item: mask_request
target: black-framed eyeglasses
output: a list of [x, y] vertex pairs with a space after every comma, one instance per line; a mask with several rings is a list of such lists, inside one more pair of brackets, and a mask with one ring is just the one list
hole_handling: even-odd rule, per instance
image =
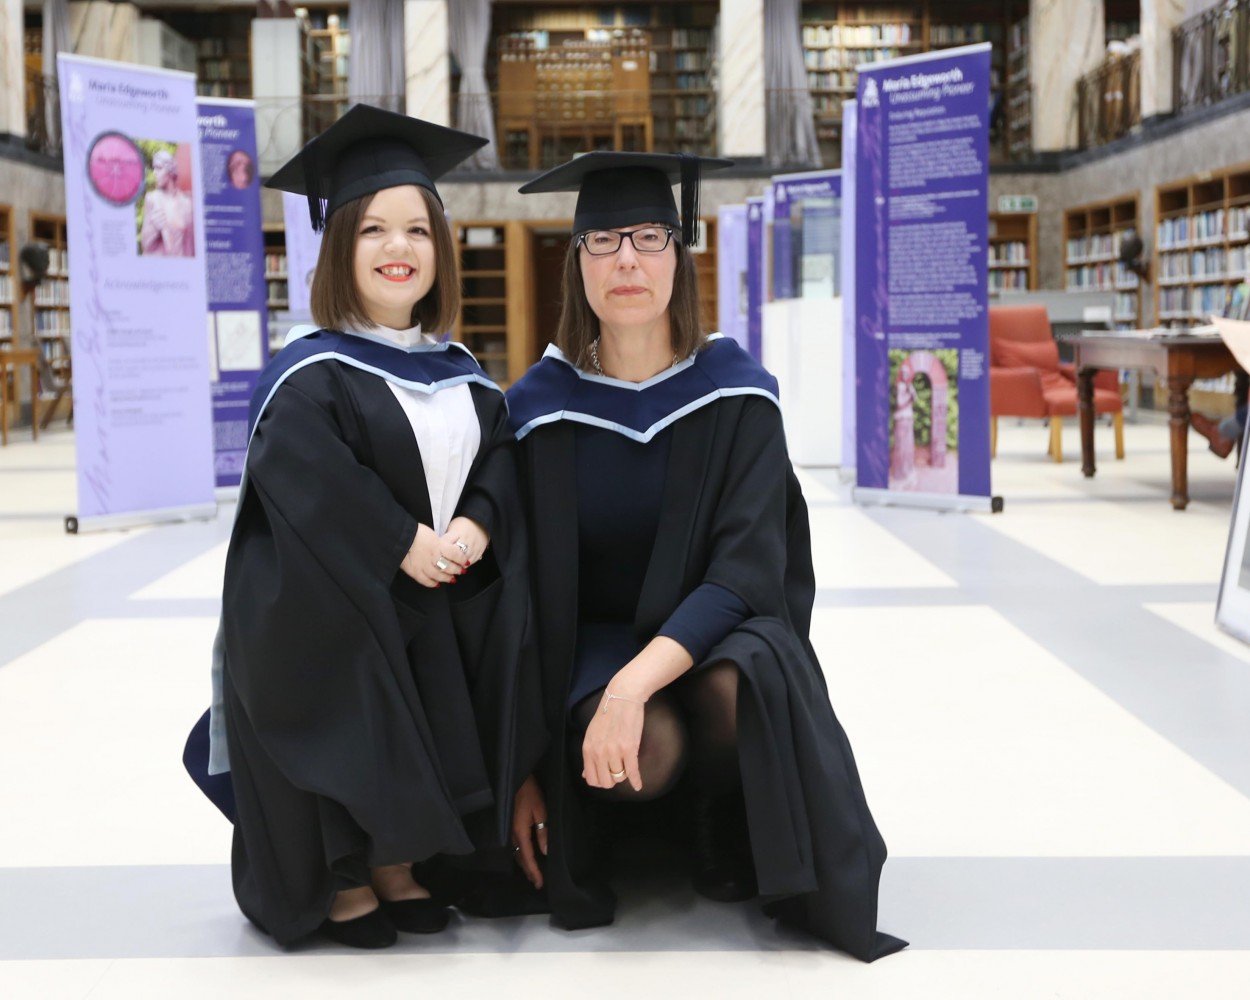
[[618, 251], [624, 239], [628, 238], [635, 250], [644, 253], [659, 253], [667, 248], [674, 232], [671, 228], [656, 226], [625, 232], [610, 230], [592, 230], [579, 236], [578, 240], [592, 256], [612, 255]]

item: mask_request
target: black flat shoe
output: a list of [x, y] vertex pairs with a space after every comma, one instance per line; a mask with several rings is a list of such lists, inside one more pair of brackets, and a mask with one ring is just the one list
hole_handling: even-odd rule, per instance
[[740, 793], [714, 798], [699, 796], [694, 803], [694, 850], [691, 876], [694, 890], [706, 898], [720, 902], [740, 902], [756, 897], [758, 890], [745, 814], [745, 804]]
[[450, 918], [450, 912], [442, 902], [433, 898], [393, 901], [380, 900], [381, 909], [395, 929], [406, 933], [417, 934], [431, 934], [440, 932], [446, 928]]
[[361, 949], [380, 949], [394, 945], [398, 938], [395, 926], [383, 911], [382, 906], [359, 917], [344, 921], [324, 920], [319, 929], [321, 935], [345, 946]]

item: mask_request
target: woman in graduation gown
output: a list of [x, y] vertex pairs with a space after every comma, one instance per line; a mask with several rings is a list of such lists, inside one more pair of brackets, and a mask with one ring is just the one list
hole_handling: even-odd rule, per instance
[[502, 394], [463, 348], [422, 335], [448, 329], [460, 305], [456, 254], [434, 181], [486, 140], [358, 104], [273, 177], [270, 186], [308, 195], [314, 228], [325, 228], [311, 298], [318, 329], [299, 330], [265, 370], [253, 402], [251, 442], [226, 567], [212, 714], [211, 774], [229, 769], [236, 815], [232, 865], [235, 895], [245, 915], [284, 945], [315, 931], [358, 948], [393, 944], [397, 930], [430, 933], [445, 927], [448, 909], [413, 877], [412, 863], [496, 848], [504, 857], [513, 795], [542, 750], [536, 682], [525, 668], [529, 606], [525, 535], [516, 483], [515, 447]]
[[[647, 154], [590, 153], [529, 183], [522, 192], [578, 190], [574, 232], [564, 270], [564, 303], [555, 345], [508, 393], [528, 502], [544, 704], [552, 742], [542, 767], [518, 792], [513, 830], [518, 861], [534, 883], [545, 887], [555, 923], [571, 929], [611, 922], [616, 901], [606, 884], [604, 802], [629, 803], [677, 792], [692, 808], [695, 889], [709, 898], [731, 902], [758, 896], [769, 912], [868, 962], [906, 946], [876, 929], [878, 881], [887, 850], [868, 809], [849, 742], [834, 714], [809, 633], [814, 581], [807, 510], [786, 451], [775, 380], [731, 340], [700, 334], [696, 275], [689, 250], [696, 220], [698, 172], [725, 162]], [[680, 178], [684, 226], [671, 192]]]

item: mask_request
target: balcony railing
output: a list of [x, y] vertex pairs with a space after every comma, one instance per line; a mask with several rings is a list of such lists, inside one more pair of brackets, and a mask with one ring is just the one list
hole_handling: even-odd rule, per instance
[[1141, 52], [1133, 52], [1125, 55], [1109, 57], [1097, 68], [1080, 79], [1077, 84], [1079, 143], [1082, 150], [1105, 144], [1126, 135], [1141, 122], [1141, 103], [1140, 82]]
[[1173, 33], [1173, 107], [1178, 114], [1218, 102], [1230, 96], [1250, 90], [1250, 0], [1229, 0], [1194, 17], [1180, 24]]

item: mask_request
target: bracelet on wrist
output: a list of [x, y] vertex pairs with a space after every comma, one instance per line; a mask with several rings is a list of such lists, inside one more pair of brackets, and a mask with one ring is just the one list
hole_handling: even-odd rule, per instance
[[601, 711], [606, 713], [611, 700], [618, 700], [632, 704], [641, 705], [645, 705], [647, 699], [635, 699], [617, 695], [605, 690], [601, 705]]

